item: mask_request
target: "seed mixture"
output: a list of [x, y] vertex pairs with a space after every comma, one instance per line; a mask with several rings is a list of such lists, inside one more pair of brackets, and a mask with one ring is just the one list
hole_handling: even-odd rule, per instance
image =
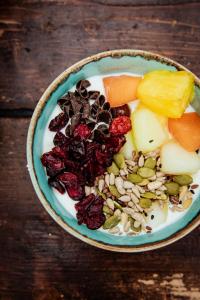
[[93, 193], [100, 196], [104, 199], [103, 210], [106, 219], [102, 229], [108, 230], [109, 233], [116, 234], [126, 233], [130, 235], [139, 234], [142, 230], [151, 234], [152, 228], [148, 224], [148, 215], [152, 220], [158, 216], [152, 214], [152, 203], [157, 201], [161, 208], [165, 205], [169, 206], [172, 211], [183, 211], [191, 205], [192, 201], [192, 191], [199, 186], [196, 184], [191, 185], [193, 180], [191, 176], [187, 175], [183, 175], [169, 176], [160, 171], [160, 155], [159, 151], [156, 151], [146, 154], [133, 152], [133, 156], [132, 160], [126, 160], [121, 153], [114, 155], [114, 160], [103, 176], [97, 178], [93, 187], [84, 186], [86, 195]]

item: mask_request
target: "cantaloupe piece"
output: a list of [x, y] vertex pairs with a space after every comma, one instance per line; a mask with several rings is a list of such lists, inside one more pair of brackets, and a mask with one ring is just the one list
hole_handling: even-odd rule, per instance
[[141, 77], [137, 77], [126, 75], [122, 75], [118, 76], [112, 76], [103, 78], [104, 87], [107, 100], [110, 103], [111, 107], [115, 107], [120, 106], [136, 99], [136, 92], [138, 85], [141, 81]]
[[173, 136], [186, 150], [190, 151], [194, 151], [200, 148], [200, 117], [197, 113], [193, 112], [189, 113], [184, 113], [181, 118], [177, 119], [169, 119], [168, 122], [168, 127], [170, 132]]

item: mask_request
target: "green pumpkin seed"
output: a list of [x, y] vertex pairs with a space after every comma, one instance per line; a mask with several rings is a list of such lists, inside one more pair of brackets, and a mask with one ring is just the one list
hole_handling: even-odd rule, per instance
[[114, 196], [118, 198], [122, 195], [118, 192], [118, 191], [116, 187], [114, 185], [110, 185], [109, 188], [110, 193]]
[[166, 194], [160, 194], [162, 195], [157, 195], [156, 199], [165, 201], [166, 199], [167, 201], [167, 197], [168, 198]]
[[103, 225], [103, 228], [106, 229], [110, 229], [114, 227], [118, 224], [120, 220], [117, 216], [113, 215], [114, 216], [109, 217], [105, 222]]
[[127, 178], [128, 180], [129, 181], [133, 183], [139, 183], [143, 181], [141, 180], [143, 180], [141, 176], [137, 174], [128, 174]]
[[149, 178], [154, 176], [155, 175], [155, 171], [149, 168], [143, 167], [138, 169], [138, 174], [143, 178]]
[[105, 201], [107, 199], [104, 193], [103, 193], [98, 190], [97, 189], [97, 194], [103, 198]]
[[108, 206], [104, 205], [103, 208], [103, 212], [110, 215], [113, 215], [113, 212]]
[[126, 167], [124, 166], [126, 166], [124, 157], [122, 153], [118, 153], [113, 156], [114, 160], [114, 161], [118, 167], [118, 168], [122, 169]]
[[140, 198], [139, 201], [139, 205], [143, 208], [150, 208], [152, 204], [152, 201], [150, 199], [146, 198]]
[[151, 157], [147, 158], [147, 159], [144, 164], [144, 167], [152, 169], [154, 169], [156, 165], [156, 160]]
[[148, 184], [149, 182], [149, 180], [147, 179], [143, 179], [142, 182], [138, 183], [139, 186], [144, 186]]
[[122, 212], [122, 207], [117, 201], [113, 200], [115, 208], [120, 209]]
[[142, 197], [145, 198], [152, 199], [156, 199], [157, 197], [157, 195], [155, 193], [151, 192], [144, 192], [146, 193], [142, 194]]
[[139, 167], [137, 165], [133, 167], [132, 168], [132, 172], [135, 173], [137, 172]]
[[189, 175], [178, 175], [173, 177], [173, 181], [177, 183], [182, 186], [191, 184], [193, 182], [193, 178]]
[[175, 182], [168, 182], [170, 183], [165, 183], [165, 187], [167, 188], [167, 193], [170, 195], [177, 195], [179, 192], [179, 184]]
[[113, 173], [115, 175], [119, 175], [119, 169], [115, 163], [113, 161], [111, 166], [107, 168], [107, 172], [110, 174]]

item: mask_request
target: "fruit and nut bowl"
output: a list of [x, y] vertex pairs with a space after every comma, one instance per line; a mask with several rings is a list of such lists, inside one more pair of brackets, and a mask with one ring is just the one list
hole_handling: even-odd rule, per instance
[[[45, 173], [45, 177], [54, 199], [62, 206], [62, 210], [70, 213], [76, 223], [76, 230], [79, 231], [78, 227], [88, 229], [84, 232], [98, 232], [96, 241], [101, 241], [100, 235], [106, 236], [106, 243], [115, 244], [114, 240], [119, 241], [119, 245], [136, 245], [145, 244], [149, 241], [156, 241], [156, 234], [181, 222], [192, 205], [196, 205], [199, 190], [200, 168], [200, 157], [198, 153], [200, 146], [200, 117], [191, 104], [196, 96], [195, 79], [193, 74], [186, 70], [172, 69], [161, 62], [158, 69], [148, 70], [142, 74], [133, 66], [131, 71], [108, 72], [104, 74], [96, 74], [89, 76], [79, 74], [78, 78], [73, 80], [70, 89], [64, 81], [62, 85], [65, 91], [56, 96], [52, 109], [48, 109], [49, 115], [45, 114], [45, 125], [43, 129], [43, 137], [40, 158], [40, 170]], [[139, 237], [141, 242], [136, 242]], [[114, 60], [121, 58], [110, 58]]]

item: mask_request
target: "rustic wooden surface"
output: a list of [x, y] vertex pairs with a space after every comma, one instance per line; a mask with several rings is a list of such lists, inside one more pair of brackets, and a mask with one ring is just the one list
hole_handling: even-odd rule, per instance
[[170, 246], [156, 251], [139, 254], [110, 253], [87, 245], [64, 232], [44, 210], [34, 192], [27, 172], [25, 151], [27, 130], [32, 112], [41, 94], [52, 80], [67, 67], [86, 56], [108, 49], [130, 48], [151, 50], [170, 57], [182, 63], [200, 76], [200, 1], [118, 0], [75, 0], [71, 1], [57, 0], [41, 1], [37, 0], [17, 1], [1, 0], [0, 5], [0, 202], [0, 299], [7, 300], [17, 299], [22, 300], [34, 299], [39, 300], [64, 299], [84, 300], [163, 299], [200, 299], [200, 228], [196, 229], [188, 236]]

